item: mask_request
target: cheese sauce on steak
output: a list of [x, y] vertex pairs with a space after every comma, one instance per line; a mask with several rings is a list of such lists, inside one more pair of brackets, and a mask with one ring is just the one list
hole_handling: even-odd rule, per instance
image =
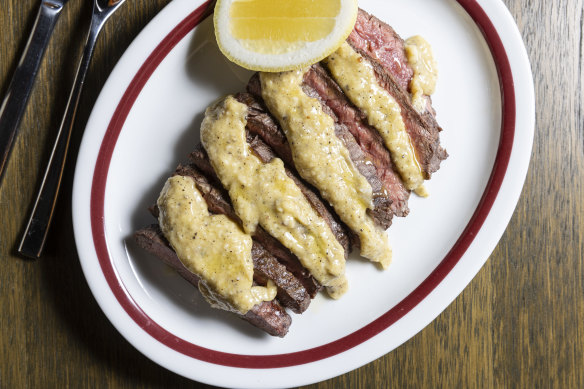
[[427, 102], [425, 96], [429, 96], [433, 94], [435, 90], [437, 82], [438, 74], [437, 64], [434, 58], [431, 46], [425, 39], [420, 36], [414, 36], [407, 39], [405, 43], [405, 51], [409, 65], [413, 68], [414, 74], [409, 85], [410, 91], [412, 95], [412, 104], [418, 113], [422, 113], [426, 110]]
[[272, 301], [276, 296], [276, 286], [269, 280], [267, 286], [253, 286], [252, 238], [240, 229], [238, 225], [224, 215], [210, 215], [205, 200], [195, 187], [194, 181], [190, 177], [174, 176], [167, 180], [158, 199], [159, 221], [162, 231], [183, 264], [200, 278], [198, 288], [207, 301], [214, 307], [243, 314], [247, 313], [253, 306], [264, 301]]
[[277, 239], [301, 260], [302, 264], [327, 290], [331, 297], [338, 298], [347, 290], [344, 250], [333, 234], [325, 220], [321, 218], [307, 200], [300, 189], [286, 173], [282, 160], [276, 157], [268, 163], [263, 163], [251, 150], [246, 138], [246, 120], [248, 106], [239, 102], [231, 95], [207, 109], [201, 128], [201, 141], [208, 154], [211, 163], [220, 181], [228, 191], [236, 213], [242, 221], [244, 230], [252, 235], [259, 224], [271, 235]]
[[422, 186], [424, 181], [424, 176], [417, 159], [413, 145], [405, 127], [399, 103], [378, 83], [373, 67], [345, 41], [339, 49], [328, 57], [325, 62], [338, 84], [351, 102], [365, 113], [371, 126], [377, 129], [384, 140], [385, 145], [390, 151], [394, 162], [408, 190], [415, 190]]
[[373, 198], [372, 187], [366, 179], [356, 168], [351, 160], [349, 152], [342, 142], [335, 134], [334, 121], [332, 117], [324, 113], [320, 102], [316, 99], [308, 96], [302, 89], [303, 76], [307, 69], [276, 73], [260, 73], [262, 96], [269, 110], [279, 120], [290, 146], [295, 167], [300, 175], [319, 190], [321, 195], [331, 204], [341, 219], [359, 236], [362, 256], [379, 263], [385, 268], [389, 265], [392, 255], [387, 236], [382, 228], [376, 225], [366, 209], [373, 209]]

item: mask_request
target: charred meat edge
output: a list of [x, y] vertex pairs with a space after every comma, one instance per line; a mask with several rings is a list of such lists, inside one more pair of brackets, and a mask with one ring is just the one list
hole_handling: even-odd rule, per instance
[[[199, 278], [193, 273], [188, 270], [182, 263], [163, 235], [158, 225], [152, 225], [136, 232], [134, 236], [138, 245], [160, 259], [180, 274], [186, 280], [193, 285], [198, 288]], [[264, 331], [273, 336], [283, 337], [286, 335], [291, 324], [291, 318], [277, 300], [257, 304], [244, 315], [239, 316], [245, 320]]]
[[[298, 279], [283, 265], [261, 244], [254, 240], [252, 248], [252, 255], [254, 266], [254, 278], [258, 284], [265, 285], [268, 279], [272, 280], [278, 289], [277, 296], [282, 304], [296, 313], [303, 313], [308, 307], [311, 299], [306, 289]], [[202, 174], [192, 166], [186, 166], [180, 165], [176, 170], [175, 174], [192, 178], [197, 188], [205, 200], [207, 204], [209, 211], [215, 214], [223, 214], [238, 223], [240, 222], [228, 200], [227, 194], [222, 190], [216, 187]]]
[[[435, 118], [435, 112], [431, 106], [431, 99], [427, 96], [428, 108], [421, 116], [412, 106], [411, 97], [407, 89], [413, 73], [405, 58], [404, 41], [390, 26], [364, 11], [360, 10], [355, 28], [347, 40], [351, 47], [367, 60], [372, 65], [379, 83], [398, 103], [402, 111], [402, 118], [415, 149], [417, 159], [426, 179], [430, 179], [432, 174], [439, 169], [441, 161], [448, 157], [446, 150], [440, 146], [439, 134], [442, 130]], [[377, 55], [375, 45], [383, 45], [385, 53], [393, 59], [381, 58]], [[406, 66], [408, 71], [403, 70]]]

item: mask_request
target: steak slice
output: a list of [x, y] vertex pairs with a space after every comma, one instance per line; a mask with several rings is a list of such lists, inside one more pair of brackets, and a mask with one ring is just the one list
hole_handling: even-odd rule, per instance
[[236, 99], [242, 103], [248, 105], [247, 128], [249, 132], [262, 138], [284, 162], [289, 169], [295, 166], [290, 148], [286, 137], [279, 125], [267, 110], [261, 98], [261, 84], [259, 78], [259, 73], [255, 73], [251, 78], [247, 86], [248, 93], [241, 93], [236, 95]]
[[[350, 250], [350, 243], [349, 238], [344, 228], [333, 214], [325, 205], [315, 191], [311, 189], [293, 173], [290, 169], [286, 169], [286, 174], [292, 179], [315, 210], [325, 221], [329, 226], [338, 241], [345, 250], [345, 258]], [[255, 154], [261, 159], [263, 163], [268, 163], [273, 159], [277, 157], [273, 150], [259, 137], [253, 135], [247, 132], [247, 140]]]
[[[338, 120], [337, 116], [334, 112], [324, 101], [316, 90], [306, 83], [306, 75], [303, 87], [306, 94], [320, 101], [324, 112], [333, 118], [335, 122], [335, 134], [343, 143], [348, 150], [352, 161], [361, 174], [367, 179], [373, 190], [373, 208], [367, 211], [378, 225], [385, 229], [390, 226], [393, 214], [392, 209], [392, 200], [380, 177], [368, 157], [346, 125]], [[255, 125], [250, 128], [275, 150], [289, 166], [294, 166], [291, 150], [283, 131], [269, 115], [263, 105], [256, 103], [263, 111], [265, 116], [270, 117], [272, 124], [265, 126]], [[249, 93], [254, 95], [254, 99], [262, 100], [261, 84], [258, 72], [251, 77], [247, 87]], [[268, 119], [261, 119], [262, 123], [267, 123]]]
[[[361, 53], [365, 53], [369, 58], [375, 60], [389, 73], [404, 92], [410, 92], [410, 83], [415, 73], [409, 64], [405, 51], [405, 42], [395, 31], [392, 27], [372, 15], [361, 9], [360, 8], [358, 14], [354, 28], [347, 40], [350, 45]], [[431, 100], [430, 96], [425, 96], [427, 103], [426, 111], [422, 116], [429, 115], [435, 118], [435, 112], [431, 104]], [[432, 120], [430, 117], [425, 120]]]
[[409, 65], [405, 56], [404, 41], [390, 26], [362, 10], [359, 10], [356, 26], [346, 41], [373, 66], [379, 84], [394, 98], [401, 108], [402, 118], [416, 152], [416, 156], [426, 179], [430, 179], [432, 173], [438, 171], [441, 161], [448, 157], [447, 151], [440, 146], [439, 132], [443, 130], [437, 123], [434, 110], [431, 106], [431, 99], [427, 96], [427, 108], [422, 114], [418, 113], [412, 105], [411, 96], [409, 92], [409, 85], [413, 75], [413, 71]]
[[286, 269], [286, 267], [282, 264], [260, 244], [254, 240], [252, 248], [252, 255], [254, 267], [254, 279], [258, 284], [265, 285], [271, 279], [278, 288], [277, 297], [284, 307], [291, 309], [295, 313], [300, 314], [304, 312], [310, 304], [311, 300], [310, 296], [304, 287], [296, 277]]
[[[310, 303], [310, 296], [305, 288], [299, 280], [267, 250], [261, 244], [254, 240], [252, 250], [252, 256], [254, 263], [254, 278], [260, 284], [265, 285], [268, 279], [272, 280], [278, 289], [278, 298], [283, 305], [296, 313], [302, 313], [307, 309]], [[222, 214], [239, 223], [239, 219], [228, 201], [228, 197], [225, 191], [217, 188], [204, 176], [192, 166], [179, 165], [174, 174], [191, 177], [194, 181], [197, 188], [205, 200], [207, 204], [209, 211], [216, 214]]]
[[[286, 268], [291, 273], [298, 279], [312, 298], [316, 295], [322, 286], [315, 280], [307, 269], [303, 267], [298, 258], [288, 249], [268, 233], [259, 225], [252, 237], [257, 241], [270, 253], [280, 261]], [[212, 179], [215, 188], [221, 185], [216, 175], [205, 151], [199, 144], [194, 152], [189, 156], [194, 165], [208, 177]], [[221, 192], [222, 206], [224, 209], [224, 204], [228, 204], [228, 208], [224, 214], [241, 224], [241, 222], [239, 218], [228, 201], [229, 197], [223, 189]], [[218, 193], [220, 190], [216, 189]]]
[[[284, 162], [288, 168], [295, 168], [290, 147], [284, 134], [275, 120], [268, 112], [265, 106], [261, 103], [253, 95], [246, 93], [239, 93], [234, 97], [240, 102], [248, 106], [247, 122], [246, 127], [250, 133], [260, 136], [274, 151]], [[257, 72], [252, 78], [258, 93], [251, 93], [257, 96], [261, 96], [261, 85]], [[252, 84], [251, 79], [248, 88]]]
[[403, 40], [395, 31], [392, 27], [372, 15], [361, 9], [359, 9], [355, 25], [347, 41], [353, 48], [361, 53], [366, 53], [368, 57], [377, 61], [393, 76], [396, 82], [402, 90], [408, 91], [410, 82], [414, 73], [408, 62], [405, 52], [405, 44]]
[[[320, 198], [317, 194], [317, 190], [309, 184], [302, 181], [296, 171], [291, 152], [288, 142], [282, 130], [260, 101], [248, 93], [238, 93], [235, 97], [239, 102], [248, 106], [248, 111], [246, 128], [248, 131], [248, 141], [258, 157], [265, 163], [267, 163], [276, 157], [280, 157], [284, 162], [286, 166], [286, 173], [297, 185], [322, 218], [326, 221], [339, 242], [344, 248], [347, 254], [350, 250], [349, 239], [347, 238], [348, 230], [343, 225], [336, 215]], [[257, 136], [250, 136], [250, 133]]]
[[[199, 278], [185, 267], [176, 255], [164, 237], [158, 225], [152, 225], [136, 232], [134, 237], [138, 245], [160, 259], [176, 271], [186, 280], [193, 285], [198, 288]], [[264, 302], [257, 304], [249, 311], [241, 317], [255, 326], [263, 330], [273, 336], [284, 337], [288, 331], [291, 324], [291, 318], [282, 306], [275, 300], [268, 302]]]
[[[320, 64], [315, 64], [304, 74], [304, 89], [309, 95], [318, 99], [328, 114], [334, 118], [338, 129], [336, 134], [344, 139], [343, 133], [350, 132], [352, 139], [344, 143], [348, 145], [353, 140], [352, 144], [359, 147], [363, 156], [364, 165], [374, 170], [374, 176], [368, 179], [374, 189], [378, 187], [373, 185], [373, 181], [380, 181], [381, 189], [375, 190], [383, 193], [391, 202], [390, 211], [397, 216], [403, 217], [409, 213], [408, 204], [409, 192], [405, 187], [391, 159], [390, 152], [385, 148], [383, 139], [376, 129], [368, 125], [366, 116], [349, 101], [338, 85], [332, 78], [326, 69]], [[359, 168], [362, 174], [369, 177], [368, 173]]]
[[430, 179], [432, 174], [439, 169], [441, 161], [447, 158], [448, 154], [445, 149], [441, 147], [440, 142], [439, 134], [442, 130], [436, 121], [433, 115], [428, 114], [420, 115], [412, 105], [410, 95], [402, 90], [389, 73], [379, 64], [372, 60], [370, 62], [373, 67], [379, 84], [394, 98], [401, 108], [401, 115], [415, 150], [417, 159], [424, 174], [426, 179]]

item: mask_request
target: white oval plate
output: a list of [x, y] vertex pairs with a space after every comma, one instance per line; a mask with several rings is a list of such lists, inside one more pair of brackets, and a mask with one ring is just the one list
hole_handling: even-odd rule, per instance
[[242, 91], [250, 73], [227, 62], [216, 49], [210, 19], [200, 22], [207, 4], [199, 0], [173, 0], [141, 33], [117, 64], [94, 107], [80, 150], [75, 177], [73, 209], [76, 242], [83, 270], [97, 301], [111, 322], [136, 348], [157, 363], [181, 375], [210, 384], [232, 387], [290, 387], [319, 381], [353, 370], [396, 348], [433, 320], [464, 288], [483, 265], [501, 237], [517, 203], [529, 164], [534, 127], [534, 97], [530, 67], [523, 43], [512, 18], [500, 0], [390, 0], [361, 0], [360, 6], [393, 26], [404, 37], [419, 34], [431, 42], [441, 70], [438, 90], [433, 99], [443, 131], [442, 143], [451, 155], [427, 185], [431, 195], [428, 199], [411, 198], [409, 217], [395, 220], [388, 233], [394, 249], [394, 263], [385, 273], [366, 261], [349, 260], [347, 268], [351, 291], [338, 302], [319, 295], [303, 315], [294, 315], [290, 333], [283, 339], [270, 337], [230, 314], [210, 309], [193, 287], [154, 258], [135, 247], [131, 237], [135, 230], [154, 222], [146, 208], [155, 201], [165, 179], [197, 144], [199, 127], [205, 107], [224, 94]]

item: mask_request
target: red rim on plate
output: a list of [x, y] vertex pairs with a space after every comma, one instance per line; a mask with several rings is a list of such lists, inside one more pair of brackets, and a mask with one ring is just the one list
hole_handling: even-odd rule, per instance
[[296, 352], [272, 355], [244, 355], [221, 352], [196, 345], [174, 335], [152, 320], [137, 304], [126, 289], [115, 268], [107, 246], [104, 219], [105, 190], [111, 158], [124, 123], [138, 96], [150, 77], [170, 51], [209, 14], [211, 1], [207, 1], [184, 19], [166, 36], [142, 65], [125, 92], [114, 113], [101, 144], [92, 181], [90, 207], [92, 235], [97, 256], [103, 273], [115, 297], [126, 312], [142, 329], [159, 342], [180, 353], [205, 362], [232, 367], [263, 369], [289, 367], [321, 360], [344, 352], [370, 339], [389, 327], [409, 312], [430, 294], [448, 275], [464, 254], [480, 230], [496, 199], [506, 173], [512, 149], [515, 129], [516, 110], [514, 84], [510, 64], [502, 42], [495, 28], [485, 12], [475, 0], [457, 0], [483, 33], [491, 51], [498, 73], [502, 102], [502, 121], [501, 134], [495, 161], [488, 183], [477, 208], [462, 234], [448, 253], [431, 274], [410, 294], [390, 310], [362, 328], [344, 337], [321, 346]]

